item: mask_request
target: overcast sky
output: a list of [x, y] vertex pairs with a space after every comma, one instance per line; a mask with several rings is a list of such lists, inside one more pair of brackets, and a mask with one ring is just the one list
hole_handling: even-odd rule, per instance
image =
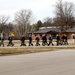
[[[13, 20], [16, 12], [20, 11], [22, 9], [30, 9], [33, 13], [33, 14], [37, 21], [38, 20], [40, 19], [41, 20], [47, 17], [53, 17], [54, 15], [53, 16], [54, 12], [54, 5], [57, 0], [0, 0], [0, 15], [2, 15], [11, 16], [9, 17]], [[71, 2], [75, 3], [75, 1], [73, 0], [62, 0], [64, 1]]]

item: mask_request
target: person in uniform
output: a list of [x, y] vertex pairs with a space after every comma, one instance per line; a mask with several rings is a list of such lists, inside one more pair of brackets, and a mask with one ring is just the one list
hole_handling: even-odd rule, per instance
[[53, 38], [51, 34], [50, 33], [49, 42], [48, 47], [51, 43], [53, 47], [53, 45], [54, 45], [52, 41], [53, 41]]
[[33, 46], [32, 41], [32, 37], [30, 33], [29, 38], [29, 46]]
[[68, 45], [68, 39], [66, 34], [65, 33], [64, 39], [65, 45]]
[[60, 43], [60, 37], [58, 33], [56, 36], [57, 47]]
[[23, 35], [20, 40], [21, 41], [21, 45], [19, 46], [26, 46], [25, 41], [25, 37]]
[[64, 45], [65, 43], [65, 37], [63, 33], [61, 39], [61, 44]]
[[4, 42], [3, 33], [1, 33], [0, 38], [0, 47], [2, 45], [4, 48]]
[[42, 46], [45, 46], [45, 34], [43, 34], [42, 37]]
[[9, 35], [8, 39], [9, 41], [7, 46], [14, 46], [13, 42], [12, 44], [12, 40], [13, 40], [11, 35]]
[[38, 36], [37, 35], [35, 39], [36, 40], [36, 44], [34, 45], [39, 46], [40, 46], [39, 42], [40, 40]]

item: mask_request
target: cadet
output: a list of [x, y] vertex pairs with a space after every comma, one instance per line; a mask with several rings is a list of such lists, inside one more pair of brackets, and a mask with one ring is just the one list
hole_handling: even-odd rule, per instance
[[68, 39], [66, 34], [65, 33], [64, 39], [65, 45], [68, 45], [68, 40], [67, 42]]
[[35, 41], [36, 39], [36, 44], [34, 45], [39, 46], [40, 46], [39, 42], [40, 40], [38, 36], [37, 35]]
[[47, 36], [46, 38], [47, 35], [45, 33], [45, 45], [48, 45], [47, 40]]
[[57, 39], [56, 43], [57, 41], [57, 47], [60, 43], [60, 37], [58, 33], [56, 36], [56, 41]]
[[4, 43], [4, 38], [0, 38], [0, 42], [1, 40], [0, 45], [1, 46], [2, 44], [4, 48], [4, 44], [3, 41]]
[[32, 38], [30, 34], [29, 36], [29, 46], [33, 46], [32, 42]]
[[12, 36], [10, 34], [8, 38], [9, 42], [7, 46], [14, 46], [14, 44], [12, 42]]
[[3, 34], [1, 32], [0, 43], [0, 47], [2, 44], [4, 48], [4, 41]]
[[61, 43], [62, 45], [65, 44], [65, 38], [64, 33], [61, 38]]
[[54, 45], [52, 41], [53, 39], [52, 35], [50, 33], [49, 42], [48, 47], [51, 43], [53, 47], [53, 45]]
[[74, 44], [75, 42], [75, 34], [73, 34]]
[[42, 35], [42, 45], [45, 46], [45, 35]]
[[19, 46], [26, 46], [25, 41], [25, 37], [23, 35], [20, 40], [21, 41], [21, 45]]
[[48, 45], [46, 36], [48, 35], [44, 34], [42, 38], [42, 44], [43, 46]]

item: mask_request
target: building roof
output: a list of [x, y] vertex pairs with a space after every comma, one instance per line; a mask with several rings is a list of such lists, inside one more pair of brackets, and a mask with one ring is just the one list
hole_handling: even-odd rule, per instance
[[[62, 31], [60, 29], [56, 28], [44, 28], [46, 29], [41, 29], [37, 31], [32, 32], [28, 32], [28, 34], [34, 33], [35, 34], [42, 34], [46, 33], [55, 32], [60, 33]], [[64, 31], [68, 33], [75, 32], [75, 28], [70, 28], [72, 29], [66, 29], [68, 30]]]
[[71, 29], [66, 30], [66, 32], [75, 32], [75, 28], [71, 28]]
[[60, 30], [55, 28], [45, 28], [47, 29], [43, 29], [36, 31], [32, 32], [28, 32], [31, 33], [38, 34], [39, 33], [43, 33], [41, 34], [45, 33], [54, 32], [60, 32]]

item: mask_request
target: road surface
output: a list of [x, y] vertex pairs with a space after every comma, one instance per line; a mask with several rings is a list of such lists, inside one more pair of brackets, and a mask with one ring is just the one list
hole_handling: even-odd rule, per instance
[[0, 75], [75, 75], [75, 50], [61, 50], [57, 51], [45, 52], [39, 53], [27, 54], [23, 55], [7, 56], [0, 57]]

